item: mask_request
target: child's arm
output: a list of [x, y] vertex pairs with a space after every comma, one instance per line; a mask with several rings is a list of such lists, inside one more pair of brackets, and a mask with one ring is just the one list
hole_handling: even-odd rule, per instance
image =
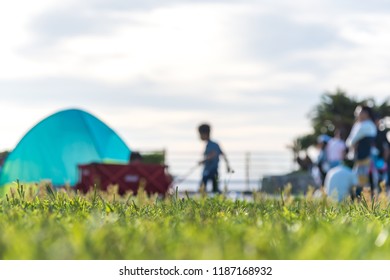
[[234, 172], [231, 168], [228, 160], [226, 154], [222, 151], [221, 150], [221, 155], [222, 155], [224, 159], [226, 164], [226, 168], [228, 173], [233, 172]]

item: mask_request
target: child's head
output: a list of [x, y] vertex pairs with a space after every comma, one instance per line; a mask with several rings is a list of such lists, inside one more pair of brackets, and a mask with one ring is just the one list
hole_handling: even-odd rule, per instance
[[206, 141], [204, 140], [209, 140], [210, 138], [210, 132], [211, 130], [210, 125], [206, 124], [201, 124], [198, 128], [199, 133], [201, 140]]
[[374, 114], [372, 109], [371, 108], [371, 107], [364, 105], [359, 105], [355, 110], [355, 115], [358, 121], [373, 120], [374, 118]]
[[325, 148], [327, 144], [331, 138], [331, 137], [325, 134], [320, 134], [322, 135], [318, 136], [317, 141], [317, 145], [319, 149]]

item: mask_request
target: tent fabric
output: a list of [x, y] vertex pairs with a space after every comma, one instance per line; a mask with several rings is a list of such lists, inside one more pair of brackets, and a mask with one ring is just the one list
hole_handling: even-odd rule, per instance
[[61, 186], [67, 184], [73, 186], [77, 183], [78, 177], [78, 171], [77, 166], [81, 164], [86, 164], [94, 162], [127, 163], [129, 159], [131, 151], [125, 143], [111, 128], [95, 117], [87, 112], [75, 109], [61, 111], [48, 117], [39, 123], [26, 134], [7, 158], [3, 167], [0, 179], [0, 186], [18, 180], [21, 182], [38, 182], [44, 180], [50, 180], [54, 186]]

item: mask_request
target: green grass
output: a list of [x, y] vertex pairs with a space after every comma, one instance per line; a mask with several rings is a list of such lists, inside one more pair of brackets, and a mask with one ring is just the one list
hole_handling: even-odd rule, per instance
[[92, 192], [86, 195], [80, 195], [68, 190], [55, 192], [45, 188], [25, 188], [19, 187], [0, 199], [0, 259], [167, 259], [390, 259], [390, 243], [388, 236], [390, 229], [389, 207], [386, 200], [376, 204], [362, 203], [349, 203], [335, 204], [326, 199], [298, 198], [288, 196], [283, 199], [272, 199], [259, 195], [255, 195], [252, 202], [229, 200], [222, 195], [214, 198], [178, 198], [174, 196], [164, 199], [146, 197], [142, 192], [136, 197], [131, 196], [119, 197], [114, 191], [107, 193]]

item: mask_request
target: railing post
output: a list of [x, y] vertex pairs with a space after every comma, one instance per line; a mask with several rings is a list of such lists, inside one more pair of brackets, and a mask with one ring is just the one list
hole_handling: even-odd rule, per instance
[[246, 189], [249, 190], [250, 190], [250, 152], [246, 152], [245, 157], [245, 175]]

